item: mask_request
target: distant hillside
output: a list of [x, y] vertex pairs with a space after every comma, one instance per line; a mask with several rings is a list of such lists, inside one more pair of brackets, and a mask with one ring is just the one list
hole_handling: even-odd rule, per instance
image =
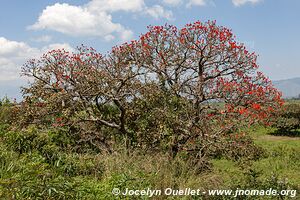
[[273, 81], [274, 86], [281, 91], [282, 91], [284, 99], [285, 98], [287, 98], [298, 97], [300, 93], [300, 77], [296, 78], [283, 80]]

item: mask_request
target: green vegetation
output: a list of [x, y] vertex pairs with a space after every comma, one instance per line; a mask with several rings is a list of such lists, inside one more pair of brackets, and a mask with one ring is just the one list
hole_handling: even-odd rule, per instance
[[[85, 150], [73, 150], [78, 142], [76, 136], [69, 135], [68, 130], [61, 127], [42, 130], [33, 125], [23, 130], [13, 130], [9, 124], [9, 115], [2, 113], [0, 131], [0, 199], [115, 199], [121, 196], [113, 196], [111, 192], [113, 188], [118, 188], [124, 192], [126, 188], [135, 189], [193, 188], [202, 190], [215, 189], [267, 189], [271, 188], [280, 189], [300, 189], [300, 138], [296, 137], [278, 136], [271, 135], [276, 129], [259, 126], [246, 130], [254, 142], [256, 152], [244, 153], [255, 148], [240, 148], [237, 152], [229, 151], [225, 154], [215, 154], [211, 159], [208, 170], [201, 170], [193, 163], [187, 161], [184, 154], [180, 154], [172, 160], [169, 155], [160, 152], [151, 154], [144, 152], [120, 148], [113, 153], [104, 153], [100, 154], [84, 146]], [[1, 105], [1, 113], [8, 111], [11, 104], [7, 101]], [[232, 197], [215, 197], [202, 196], [193, 199], [229, 199]], [[240, 199], [256, 199], [252, 197], [240, 196]], [[182, 197], [169, 197], [169, 199], [182, 199]], [[166, 199], [167, 197], [161, 196], [154, 199]], [[249, 141], [243, 137], [242, 141]], [[260, 197], [265, 200], [268, 197]]]
[[299, 136], [300, 134], [299, 130], [298, 130], [300, 127], [300, 105], [299, 101], [291, 100], [286, 103], [286, 104], [281, 110], [276, 120], [275, 126], [277, 129], [278, 130], [274, 131], [274, 134], [281, 135]]
[[[299, 141], [297, 137], [292, 138], [294, 143], [290, 144], [290, 138], [284, 137], [286, 141], [278, 144], [270, 139], [269, 130], [263, 127], [283, 118], [284, 123], [276, 123], [281, 126], [270, 132], [297, 132], [298, 127], [296, 103], [289, 111], [283, 109], [278, 118], [274, 118], [284, 103], [281, 94], [263, 74], [257, 71], [256, 55], [246, 50], [245, 46], [237, 41], [230, 29], [218, 25], [213, 21], [202, 23], [198, 21], [179, 29], [174, 26], [149, 26], [149, 31], [137, 40], [114, 47], [105, 55], [98, 53], [95, 49], [81, 46], [71, 53], [64, 50], [54, 50], [45, 54], [39, 59], [29, 60], [23, 67], [21, 74], [33, 80], [28, 86], [22, 88], [22, 101], [18, 103], [4, 99], [0, 104], [0, 199], [149, 199], [151, 195], [115, 195], [111, 193], [148, 189], [163, 191], [170, 187], [173, 195], [169, 196], [164, 192], [153, 199], [265, 199], [269, 196], [235, 196], [210, 195], [212, 190], [228, 189], [234, 193], [238, 189], [256, 190], [283, 189], [296, 191], [299, 187]], [[196, 196], [175, 196], [173, 190], [184, 190], [189, 188], [202, 191]], [[287, 196], [275, 196], [282, 200]]]

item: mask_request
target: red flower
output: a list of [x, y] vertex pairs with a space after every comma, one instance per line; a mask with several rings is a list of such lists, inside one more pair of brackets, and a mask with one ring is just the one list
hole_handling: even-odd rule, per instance
[[64, 118], [60, 117], [55, 119], [57, 120], [55, 121], [59, 122], [63, 120], [63, 119]]
[[258, 104], [254, 103], [253, 105], [252, 103], [252, 108], [256, 110], [260, 110], [261, 108], [260, 104]]
[[229, 42], [230, 46], [232, 49], [237, 48], [237, 46], [235, 42]]
[[53, 123], [52, 126], [55, 127], [61, 127], [65, 125], [66, 124], [60, 123], [61, 124], [57, 123]]
[[180, 39], [180, 43], [183, 44], [185, 43], [185, 39], [181, 37]]
[[208, 117], [209, 117], [209, 118], [214, 116], [216, 114], [210, 113], [206, 116]]
[[143, 46], [145, 48], [151, 49], [149, 48], [151, 48], [148, 44], [144, 43]]
[[239, 108], [239, 113], [242, 114], [243, 114], [247, 112], [247, 108], [241, 108], [240, 110]]

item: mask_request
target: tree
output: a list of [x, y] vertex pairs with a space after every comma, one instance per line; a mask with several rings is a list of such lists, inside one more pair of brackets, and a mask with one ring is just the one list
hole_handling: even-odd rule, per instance
[[[53, 50], [42, 56], [41, 60], [31, 60], [23, 67], [23, 74], [34, 78], [34, 82], [27, 88], [23, 89], [25, 101], [23, 103], [25, 119], [29, 119], [29, 123], [46, 124], [51, 124], [54, 126], [66, 126], [74, 128], [77, 131], [81, 131], [90, 140], [96, 137], [100, 138], [101, 144], [113, 135], [98, 134], [104, 128], [116, 129], [118, 134], [124, 138], [128, 138], [129, 133], [126, 129], [125, 124], [125, 117], [128, 105], [128, 98], [134, 98], [137, 94], [138, 90], [134, 89], [139, 87], [141, 81], [137, 78], [141, 73], [138, 67], [134, 69], [129, 65], [125, 54], [110, 54], [105, 58], [93, 49], [94, 48], [78, 47], [78, 53], [71, 53], [64, 50]], [[28, 120], [23, 123], [28, 123]]]
[[300, 121], [300, 104], [291, 102], [283, 106], [278, 113], [278, 115], [274, 124], [274, 128], [275, 126], [277, 129], [275, 132], [275, 134], [280, 135], [295, 135], [293, 136], [299, 135]]
[[178, 30], [175, 26], [168, 25], [162, 26], [149, 26], [149, 31], [138, 39], [112, 48], [111, 52], [104, 56], [98, 53], [93, 48], [79, 47], [77, 53], [70, 53], [63, 50], [50, 51], [38, 60], [31, 60], [23, 67], [23, 75], [33, 77], [33, 83], [28, 87], [23, 89], [24, 96], [23, 109], [25, 117], [23, 123], [33, 123], [72, 127], [90, 140], [98, 139], [98, 146], [107, 147], [121, 140], [126, 142], [127, 147], [133, 146], [154, 149], [166, 149], [174, 156], [183, 151], [193, 155], [200, 160], [217, 148], [221, 148], [224, 137], [238, 128], [258, 121], [268, 123], [268, 119], [283, 103], [280, 93], [273, 86], [270, 80], [258, 71], [257, 58], [255, 53], [248, 52], [243, 44], [237, 42], [231, 30], [221, 26], [217, 26], [214, 20], [204, 23], [197, 21]]

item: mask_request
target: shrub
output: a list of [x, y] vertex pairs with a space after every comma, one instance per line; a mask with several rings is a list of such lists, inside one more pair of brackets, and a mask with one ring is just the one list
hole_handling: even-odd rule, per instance
[[239, 161], [250, 161], [257, 160], [267, 155], [263, 148], [255, 144], [254, 143], [251, 137], [248, 136], [243, 133], [237, 133], [235, 134], [231, 134], [224, 138], [222, 148], [218, 149], [213, 155], [213, 156], [218, 157], [222, 157], [226, 158], [230, 160]]
[[275, 133], [277, 134], [294, 135], [299, 135], [299, 131], [298, 130], [300, 127], [300, 104], [298, 103], [287, 103], [281, 110], [281, 111], [274, 124], [274, 126], [278, 129]]
[[15, 108], [13, 103], [6, 97], [1, 100], [0, 101], [0, 124], [7, 124], [12, 123], [13, 119], [15, 116], [16, 112], [16, 108]]
[[[92, 154], [80, 154], [69, 152], [55, 144], [48, 134], [35, 132], [37, 130], [33, 128], [23, 132], [9, 132], [3, 135], [5, 140], [0, 143], [0, 199], [84, 199], [88, 199], [97, 188], [93, 188], [96, 181], [101, 179], [104, 171], [104, 167], [99, 157]], [[81, 187], [86, 184], [85, 189]], [[89, 184], [86, 183], [88, 180]]]

